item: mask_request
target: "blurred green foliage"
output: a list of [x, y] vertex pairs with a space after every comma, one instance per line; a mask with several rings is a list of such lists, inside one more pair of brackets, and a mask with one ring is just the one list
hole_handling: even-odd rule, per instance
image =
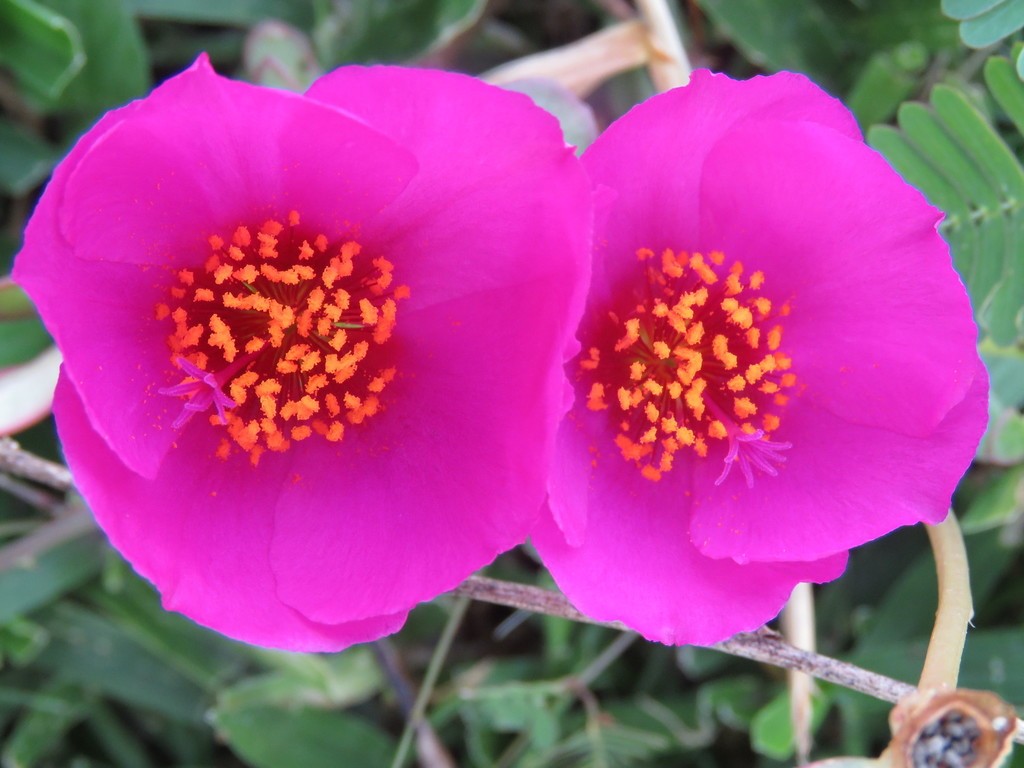
[[[92, 531], [43, 547], [35, 539], [85, 512], [80, 505], [8, 478], [0, 489], [0, 763], [4, 768], [42, 766], [141, 768], [210, 766], [270, 768], [389, 765], [413, 697], [451, 610], [447, 597], [416, 609], [404, 631], [392, 638], [330, 657], [265, 652], [225, 640], [160, 607], [158, 598]], [[962, 681], [1024, 705], [1024, 416], [1024, 167], [1024, 86], [1014, 40], [1023, 21], [1021, 0], [699, 0], [678, 5], [694, 61], [739, 76], [781, 69], [801, 70], [848, 102], [874, 145], [947, 216], [941, 227], [974, 302], [993, 383], [991, 428], [956, 498], [971, 557], [977, 619], [967, 644]], [[383, 0], [0, 0], [0, 274], [6, 271], [32, 205], [52, 167], [101, 112], [139, 96], [207, 50], [220, 72], [267, 85], [301, 90], [321, 72], [347, 62], [399, 61], [479, 72], [513, 58], [578, 39], [613, 22], [619, 6], [609, 0]], [[779, 766], [793, 763], [784, 673], [700, 648], [667, 649], [606, 629], [473, 604], [462, 622], [427, 711], [431, 731], [418, 742], [442, 766]], [[905, 530], [858, 550], [844, 578], [817, 591], [820, 650], [904, 680], [917, 679], [937, 599], [931, 556], [921, 530]], [[834, 686], [821, 685], [814, 701], [815, 756], [875, 754], [888, 741], [887, 705]], [[0, 367], [26, 362], [47, 344], [46, 334], [20, 291], [0, 281]], [[613, 79], [589, 100], [603, 126], [652, 91], [640, 72]], [[594, 135], [590, 115], [543, 83], [521, 87], [558, 116], [575, 143], [585, 145]], [[528, 551], [504, 555], [490, 575], [533, 583], [545, 583]], [[29, 449], [56, 458], [52, 424], [45, 423], [18, 436]]]

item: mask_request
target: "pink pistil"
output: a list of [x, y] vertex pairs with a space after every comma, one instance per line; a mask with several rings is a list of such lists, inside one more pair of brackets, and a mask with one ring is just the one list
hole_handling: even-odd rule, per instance
[[205, 411], [212, 405], [216, 408], [222, 424], [227, 424], [225, 408], [235, 408], [237, 404], [220, 390], [221, 385], [215, 374], [204, 371], [183, 357], [177, 357], [175, 361], [179, 368], [188, 376], [194, 379], [171, 387], [161, 388], [157, 391], [162, 395], [175, 396], [186, 396], [190, 399], [185, 403], [182, 411], [173, 424], [174, 429], [180, 429], [197, 413]]
[[787, 458], [780, 453], [792, 447], [792, 443], [764, 440], [765, 431], [759, 429], [752, 433], [739, 433], [730, 435], [730, 447], [724, 461], [725, 465], [722, 473], [715, 481], [715, 486], [721, 485], [729, 475], [734, 464], [738, 463], [748, 488], [752, 488], [754, 481], [753, 467], [773, 477], [778, 475], [777, 466], [785, 463]]

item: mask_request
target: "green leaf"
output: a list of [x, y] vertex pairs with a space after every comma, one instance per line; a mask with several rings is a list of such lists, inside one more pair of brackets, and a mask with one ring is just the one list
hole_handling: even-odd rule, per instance
[[336, 5], [334, 14], [323, 19], [314, 33], [323, 60], [332, 66], [347, 62], [397, 62], [411, 60], [443, 48], [469, 29], [480, 19], [486, 6], [486, 0], [380, 0], [379, 2]]
[[44, 141], [18, 127], [6, 119], [0, 118], [0, 191], [19, 196], [26, 194], [46, 179], [57, 158], [57, 152]]
[[[972, 629], [968, 631], [958, 685], [964, 688], [992, 691], [1014, 705], [1024, 704], [1024, 666], [1018, 662], [1024, 655], [1024, 635], [1017, 627], [989, 630]], [[865, 668], [886, 675], [907, 679], [906, 670], [920, 670], [927, 646], [927, 638], [912, 642], [903, 642], [878, 646], [863, 654], [858, 654], [854, 661]], [[916, 679], [917, 672], [911, 678]]]
[[864, 127], [887, 121], [893, 116], [900, 103], [909, 97], [917, 86], [918, 76], [928, 62], [928, 50], [920, 43], [908, 42], [895, 51], [884, 51], [873, 54], [868, 60], [846, 98], [847, 105], [856, 116], [860, 125]]
[[31, 93], [47, 101], [57, 98], [86, 63], [78, 30], [67, 19], [51, 11], [33, 0], [0, 0], [0, 62], [14, 72], [22, 86]]
[[277, 671], [248, 678], [220, 693], [217, 706], [221, 712], [270, 706], [285, 707], [299, 705], [342, 708], [359, 704], [380, 692], [384, 682], [382, 674], [369, 647], [354, 647], [342, 653], [329, 656], [280, 656], [289, 662]]
[[395, 745], [389, 737], [369, 722], [352, 714], [304, 707], [292, 708], [257, 707], [230, 711], [213, 710], [211, 719], [219, 734], [238, 755], [254, 768], [280, 768], [284, 766], [301, 766], [305, 768], [337, 768], [344, 765], [361, 766], [387, 766]]
[[1024, 465], [1018, 465], [1001, 474], [995, 479], [988, 482], [973, 501], [961, 521], [961, 527], [966, 534], [1002, 527], [1019, 519], [1024, 511]]
[[97, 574], [100, 566], [99, 552], [101, 548], [96, 537], [90, 536], [71, 541], [50, 550], [22, 565], [0, 572], [0, 625], [32, 611], [77, 587]]
[[[10, 271], [11, 264], [15, 253], [20, 247], [21, 243], [20, 236], [17, 240], [8, 233], [0, 231], [0, 276]], [[8, 279], [0, 277], [0, 295], [2, 295], [3, 291], [9, 284]]]
[[820, 3], [803, 0], [778, 0], [769, 4], [756, 0], [700, 0], [700, 5], [720, 30], [726, 34], [753, 64], [771, 70], [791, 70], [811, 73], [821, 82], [835, 87], [840, 81], [849, 38], [842, 34], [842, 19], [823, 9]]
[[951, 47], [956, 41], [956, 25], [943, 16], [934, 0], [901, 0], [894, 2], [831, 0], [700, 0], [700, 5], [715, 24], [752, 63], [769, 70], [792, 70], [806, 73], [832, 91], [846, 91], [871, 56], [882, 50], [894, 50], [910, 42], [933, 52]]
[[15, 618], [0, 626], [0, 659], [7, 658], [11, 660], [15, 666], [25, 666], [33, 662], [49, 641], [49, 633], [38, 623], [22, 618]]
[[941, 4], [942, 12], [951, 18], [958, 20], [964, 20], [972, 18], [992, 9], [1002, 4], [1005, 0], [942, 0]]
[[[123, 582], [114, 593], [104, 586], [97, 585], [89, 590], [88, 595], [92, 603], [103, 609], [107, 616], [115, 620], [121, 630], [173, 670], [209, 691], [216, 690], [226, 677], [235, 672], [245, 660], [241, 652], [242, 646], [198, 626], [181, 615], [164, 610], [153, 588], [131, 573], [125, 573]], [[124, 563], [114, 555], [114, 563]], [[108, 578], [112, 568], [108, 567], [105, 574]]]
[[[869, 143], [881, 151], [899, 172], [948, 215], [940, 228], [950, 245], [955, 265], [967, 285], [979, 324], [998, 345], [1010, 346], [1024, 336], [1024, 246], [1020, 238], [1024, 223], [1024, 168], [1003, 137], [963, 92], [946, 85], [934, 87], [929, 104], [906, 102], [898, 111], [899, 131], [886, 127], [873, 128], [868, 134]], [[1017, 79], [1008, 60], [994, 57], [985, 66], [986, 82], [996, 102], [1020, 131], [1024, 124], [1024, 84]]]
[[977, 456], [978, 460], [1001, 465], [1012, 465], [1024, 460], [1024, 416], [1016, 408], [1005, 406], [994, 392], [990, 392], [989, 409], [989, 420], [987, 429], [978, 448]]
[[894, 167], [911, 185], [927, 191], [931, 202], [945, 211], [959, 215], [965, 218], [969, 216], [969, 207], [964, 199], [950, 181], [918, 152], [901, 131], [889, 126], [875, 126], [868, 132], [868, 139], [872, 146], [882, 152]]
[[980, 345], [980, 352], [989, 374], [991, 391], [996, 395], [1001, 403], [1009, 407], [1018, 408], [1024, 405], [1024, 350], [1016, 347], [999, 347], [987, 340]]
[[631, 766], [654, 765], [656, 756], [667, 752], [672, 746], [671, 740], [661, 733], [642, 728], [636, 728], [622, 725], [616, 722], [594, 722], [591, 726], [577, 730], [563, 741], [518, 763], [525, 768], [545, 768], [556, 766], [567, 768], [584, 768], [608, 766]]
[[987, 60], [984, 66], [984, 80], [991, 94], [999, 106], [1013, 123], [1018, 133], [1024, 136], [1024, 90], [1021, 86], [1020, 81], [1014, 68], [1010, 61], [1001, 57], [992, 57]]
[[100, 702], [94, 702], [90, 708], [86, 725], [100, 746], [118, 768], [151, 768], [153, 764], [147, 754], [143, 738], [108, 706]]
[[31, 317], [26, 319], [0, 320], [0, 368], [22, 364], [33, 358], [53, 343], [37, 317]]
[[149, 65], [139, 25], [129, 12], [125, 0], [41, 0], [50, 8], [69, 20], [79, 32], [86, 57], [85, 65], [63, 93], [57, 103], [60, 108], [77, 110], [92, 114], [122, 104], [146, 93], [150, 86]]
[[[784, 691], [759, 711], [753, 720], [750, 731], [751, 745], [755, 752], [778, 760], [785, 760], [793, 755], [795, 746], [790, 710], [790, 699], [788, 691]], [[811, 729], [813, 733], [819, 728], [831, 706], [831, 698], [827, 691], [821, 690], [812, 697]]]
[[539, 682], [516, 682], [498, 685], [482, 686], [464, 691], [461, 697], [465, 707], [471, 709], [474, 717], [482, 720], [487, 728], [500, 732], [513, 732], [543, 730], [550, 720], [555, 719], [554, 713], [566, 706], [569, 696], [565, 688], [556, 683], [543, 681]]
[[[869, 628], [862, 634], [856, 649], [856, 658], [874, 648], [897, 641], [928, 637], [932, 628], [938, 597], [934, 558], [929, 548], [914, 560], [892, 584], [871, 618]], [[971, 564], [971, 584], [973, 597], [980, 604], [992, 593], [999, 581], [1015, 563], [1017, 551], [1001, 542], [998, 530], [965, 537], [968, 560]], [[913, 670], [901, 670], [901, 675], [912, 677], [917, 673]]]
[[81, 607], [65, 602], [53, 608], [46, 625], [52, 636], [51, 642], [38, 659], [37, 666], [50, 670], [63, 679], [77, 683], [138, 708], [186, 723], [199, 724], [209, 703], [206, 692], [168, 667], [115, 624]]
[[201, 24], [217, 24], [239, 26], [249, 26], [268, 19], [278, 19], [306, 29], [312, 21], [314, 3], [310, 0], [127, 0], [128, 9], [138, 18]]
[[962, 93], [944, 85], [938, 85], [932, 91], [931, 102], [938, 116], [949, 130], [953, 138], [958, 141], [976, 163], [985, 177], [989, 187], [997, 191], [996, 205], [1004, 199], [1024, 200], [1024, 171], [1016, 160], [1015, 154], [1011, 151], [982, 115]]
[[59, 746], [66, 732], [85, 717], [89, 709], [89, 701], [77, 687], [59, 682], [46, 685], [38, 693], [41, 698], [45, 697], [46, 706], [42, 707], [30, 707], [23, 715], [5, 741], [1, 759], [4, 768], [29, 768], [38, 764]]
[[1024, 25], [1024, 0], [1004, 0], [981, 13], [963, 21], [960, 26], [960, 34], [964, 43], [973, 48], [984, 48], [994, 44], [1016, 32]]
[[[702, 687], [685, 696], [674, 696], [656, 699], [649, 696], [639, 696], [627, 700], [602, 703], [602, 709], [614, 718], [616, 723], [656, 737], [667, 737], [668, 743], [658, 751], [664, 751], [673, 744], [688, 750], [705, 748], [713, 742], [718, 730], [712, 714], [713, 708], [710, 696], [706, 695]], [[733, 681], [728, 678], [720, 682], [729, 683]]]

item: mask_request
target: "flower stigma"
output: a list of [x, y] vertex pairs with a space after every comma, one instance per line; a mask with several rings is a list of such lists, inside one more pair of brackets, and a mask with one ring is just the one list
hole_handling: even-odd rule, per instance
[[216, 234], [209, 238], [211, 252], [201, 268], [177, 270], [169, 301], [155, 306], [156, 319], [174, 323], [167, 340], [171, 362], [186, 379], [180, 384], [158, 390], [162, 395], [188, 398], [173, 427], [181, 428], [197, 413], [214, 408], [208, 423], [227, 429], [215, 453], [224, 460], [240, 448], [256, 466], [265, 450], [284, 452], [294, 443], [316, 435], [334, 443], [342, 441], [347, 425], [357, 425], [381, 411], [381, 394], [397, 373], [377, 350], [388, 342], [396, 325], [398, 303], [410, 295], [408, 285], [393, 286], [393, 264], [383, 257], [365, 258], [360, 244], [352, 239], [332, 244], [322, 233], [308, 239], [299, 234], [300, 213], [291, 211], [286, 224], [270, 219], [257, 228], [239, 226], [228, 240]]
[[646, 294], [624, 312], [611, 312], [587, 343], [579, 361], [582, 377], [590, 382], [586, 406], [593, 411], [608, 411], [616, 424], [615, 443], [624, 459], [636, 465], [647, 480], [658, 481], [672, 468], [677, 453], [686, 448], [705, 459], [716, 440], [725, 444], [724, 469], [714, 484], [721, 485], [737, 465], [749, 488], [753, 486], [755, 470], [774, 477], [786, 459], [783, 452], [793, 446], [770, 437], [781, 425], [781, 414], [797, 381], [790, 357], [781, 350], [783, 329], [780, 319], [789, 314], [789, 303], [776, 308], [762, 290], [766, 276], [758, 270], [744, 279], [744, 266], [737, 260], [726, 266], [724, 254], [716, 251], [709, 254], [663, 251], [659, 260], [651, 249], [641, 248], [635, 253], [647, 277]]

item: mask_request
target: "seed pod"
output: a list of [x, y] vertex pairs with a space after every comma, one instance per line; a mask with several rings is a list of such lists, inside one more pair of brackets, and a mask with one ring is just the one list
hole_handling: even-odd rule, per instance
[[890, 723], [894, 737], [887, 752], [894, 768], [998, 768], [1004, 765], [1011, 749], [1017, 719], [1013, 708], [993, 693], [965, 690], [919, 692], [901, 701], [891, 712]]

